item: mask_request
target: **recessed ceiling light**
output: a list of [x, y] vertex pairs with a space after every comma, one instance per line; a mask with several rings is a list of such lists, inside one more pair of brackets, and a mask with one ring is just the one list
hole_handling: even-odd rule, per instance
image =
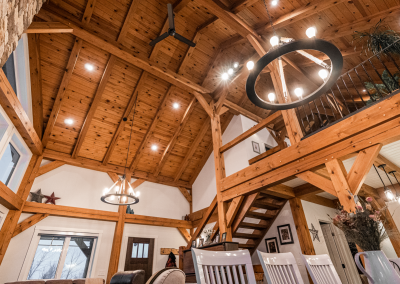
[[68, 118], [69, 119], [65, 119], [64, 122], [69, 125], [72, 125], [74, 121], [72, 119]]
[[173, 102], [173, 108], [178, 109], [179, 108], [179, 104], [175, 102], [174, 104]]
[[237, 62], [235, 62], [233, 66], [235, 67], [233, 68], [238, 68], [239, 67], [239, 63]]
[[270, 3], [274, 6], [276, 6], [278, 4], [278, 0], [274, 0]]
[[158, 149], [157, 145], [152, 145], [151, 148], [154, 152], [155, 151]]
[[316, 35], [316, 31], [315, 27], [311, 27], [306, 30], [306, 35], [310, 38], [315, 37]]
[[229, 74], [227, 73], [223, 73], [221, 76], [222, 80], [227, 80], [229, 78]]
[[88, 63], [87, 64], [86, 62], [85, 67], [88, 71], [93, 71], [94, 70], [94, 66]]
[[252, 61], [248, 61], [246, 65], [246, 66], [248, 70], [252, 70], [254, 67], [254, 62]]

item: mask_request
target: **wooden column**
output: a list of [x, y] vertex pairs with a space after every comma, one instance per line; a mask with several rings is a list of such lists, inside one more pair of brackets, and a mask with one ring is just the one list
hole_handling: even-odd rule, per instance
[[213, 114], [211, 118], [211, 128], [213, 143], [214, 162], [215, 166], [216, 181], [218, 208], [218, 218], [220, 234], [227, 232], [226, 240], [231, 242], [232, 238], [232, 232], [231, 228], [227, 226], [226, 215], [228, 208], [228, 204], [222, 201], [221, 186], [221, 180], [226, 177], [225, 169], [224, 156], [220, 153], [220, 149], [222, 145], [222, 134], [221, 130], [220, 117], [216, 110], [215, 106], [212, 103]]
[[10, 210], [0, 231], [0, 266], [1, 264], [14, 232], [18, 224], [18, 221], [21, 215], [24, 205], [29, 194], [34, 180], [39, 170], [40, 165], [43, 157], [41, 156], [32, 156], [32, 157], [22, 180], [19, 188], [16, 194], [22, 199], [23, 203], [20, 210]]
[[[118, 212], [119, 216], [115, 228], [112, 246], [107, 277], [106, 283], [109, 284], [111, 279], [114, 274], [118, 272], [118, 268], [121, 249], [123, 235], [125, 223], [126, 213], [127, 206], [119, 206]], [[131, 173], [127, 173], [125, 182], [128, 183], [131, 179]], [[118, 179], [118, 175], [109, 175], [114, 182]], [[129, 188], [129, 184], [125, 184], [125, 188]]]
[[[307, 255], [315, 255], [315, 251], [312, 240], [307, 223], [302, 204], [300, 198], [293, 198], [289, 200], [289, 201], [298, 237], [302, 253], [302, 254]], [[309, 274], [308, 276], [310, 283], [313, 283]]]

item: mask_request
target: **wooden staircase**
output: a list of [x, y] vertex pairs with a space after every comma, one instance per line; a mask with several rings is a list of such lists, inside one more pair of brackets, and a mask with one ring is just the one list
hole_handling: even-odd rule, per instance
[[[245, 240], [245, 243], [239, 243], [239, 248], [248, 249], [253, 253], [263, 239], [265, 235], [280, 212], [287, 200], [286, 199], [270, 195], [266, 193], [260, 192], [245, 197], [233, 223], [232, 228], [233, 238]], [[242, 229], [247, 229], [246, 231]], [[248, 230], [253, 230], [252, 232]]]

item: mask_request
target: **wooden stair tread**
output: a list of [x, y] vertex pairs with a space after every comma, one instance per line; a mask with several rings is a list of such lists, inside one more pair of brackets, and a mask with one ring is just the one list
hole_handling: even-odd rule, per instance
[[263, 235], [259, 234], [255, 233], [257, 234], [240, 233], [236, 233], [232, 236], [235, 238], [253, 239], [258, 239], [263, 237]]
[[243, 228], [256, 229], [265, 229], [270, 225], [268, 224], [256, 224], [244, 222], [242, 222], [241, 224], [240, 222], [239, 228]]
[[271, 210], [280, 209], [281, 207], [281, 205], [279, 205], [269, 202], [265, 202], [261, 200], [258, 200], [254, 202], [252, 206], [255, 207], [265, 209]]
[[255, 211], [250, 211], [248, 212], [247, 212], [245, 216], [247, 217], [260, 219], [264, 220], [268, 220], [274, 218], [275, 216], [276, 215], [268, 214], [268, 211], [266, 214], [262, 213], [254, 212]]

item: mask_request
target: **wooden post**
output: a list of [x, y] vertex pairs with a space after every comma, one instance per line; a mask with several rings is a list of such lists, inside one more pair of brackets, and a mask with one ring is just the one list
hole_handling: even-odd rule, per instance
[[[315, 255], [315, 251], [309, 230], [304, 212], [300, 198], [293, 198], [289, 200], [289, 201], [294, 221], [302, 253], [302, 254], [307, 255]], [[313, 283], [309, 274], [308, 276], [310, 283]]]
[[23, 208], [32, 186], [33, 182], [37, 175], [43, 156], [32, 156], [32, 157], [22, 180], [19, 188], [16, 194], [22, 199], [23, 203], [20, 210], [10, 210], [7, 215], [6, 219], [0, 231], [0, 266], [3, 259], [14, 232], [18, 224], [18, 221], [21, 215]]
[[232, 232], [231, 228], [227, 226], [226, 215], [228, 208], [228, 204], [222, 201], [221, 186], [221, 180], [226, 177], [225, 169], [224, 156], [220, 153], [220, 149], [222, 145], [222, 134], [221, 130], [220, 117], [216, 110], [216, 109], [212, 102], [213, 117], [212, 115], [211, 120], [211, 128], [213, 143], [214, 163], [215, 165], [216, 181], [218, 208], [218, 214], [219, 230], [221, 235], [226, 232], [227, 234], [226, 240], [231, 242], [232, 238]]

